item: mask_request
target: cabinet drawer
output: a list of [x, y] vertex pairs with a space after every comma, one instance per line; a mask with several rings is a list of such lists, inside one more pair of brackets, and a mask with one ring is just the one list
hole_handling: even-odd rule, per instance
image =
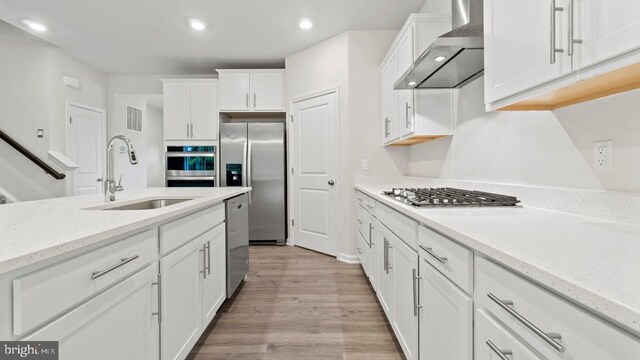
[[510, 360], [541, 360], [541, 358], [535, 355], [524, 345], [493, 319], [483, 310], [477, 310], [475, 314], [475, 334], [474, 336], [475, 360], [500, 360], [499, 351]]
[[418, 225], [415, 221], [388, 207], [385, 205], [379, 204], [376, 208], [376, 216], [380, 222], [411, 247], [417, 251], [417, 229]]
[[473, 293], [473, 252], [469, 249], [441, 235], [422, 225], [419, 228], [418, 232], [420, 252], [420, 256], [432, 265], [444, 275], [469, 294]]
[[163, 255], [190, 241], [223, 222], [225, 218], [225, 205], [223, 203], [161, 226], [160, 229], [160, 250]]
[[21, 335], [26, 333], [87, 298], [110, 286], [145, 265], [157, 259], [157, 230], [153, 229], [106, 246], [13, 280], [13, 309], [14, 335]]
[[356, 191], [356, 200], [358, 204], [362, 206], [365, 210], [371, 213], [375, 213], [375, 207], [376, 203], [374, 199], [373, 199], [367, 195], [359, 191]]
[[[476, 299], [478, 304], [526, 342], [538, 352], [550, 360], [561, 359], [599, 360], [604, 359], [629, 360], [637, 360], [640, 353], [640, 340], [621, 331], [615, 327], [508, 270], [484, 258], [476, 258]], [[545, 334], [558, 334], [562, 337], [550, 336], [546, 342], [543, 338]], [[528, 321], [529, 325], [518, 320], [518, 316]]]

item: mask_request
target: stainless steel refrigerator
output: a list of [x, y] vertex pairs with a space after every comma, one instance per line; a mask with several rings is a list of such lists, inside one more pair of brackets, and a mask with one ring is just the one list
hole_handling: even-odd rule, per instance
[[279, 245], [284, 245], [286, 240], [285, 143], [285, 134], [284, 123], [220, 123], [220, 186], [249, 186], [253, 189], [249, 194], [249, 241], [254, 242], [275, 242]]

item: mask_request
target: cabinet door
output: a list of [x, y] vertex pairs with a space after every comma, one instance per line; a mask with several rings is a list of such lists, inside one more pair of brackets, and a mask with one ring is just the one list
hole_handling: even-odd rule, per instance
[[196, 81], [191, 83], [191, 97], [190, 101], [191, 107], [191, 116], [192, 138], [196, 140], [217, 140], [217, 127], [218, 118], [217, 105], [217, 84], [215, 81], [207, 82]]
[[163, 100], [164, 104], [163, 108], [164, 138], [167, 140], [188, 140], [190, 137], [190, 122], [191, 114], [190, 91], [190, 83], [187, 81], [183, 82], [167, 82], [163, 84]]
[[414, 61], [414, 54], [413, 41], [414, 39], [413, 28], [411, 25], [405, 32], [400, 39], [397, 46], [398, 60], [398, 77], [406, 72], [410, 68]]
[[225, 229], [225, 224], [223, 223], [212, 230], [204, 234], [202, 238], [204, 254], [203, 259], [206, 263], [204, 268], [207, 275], [203, 274], [203, 282], [202, 286], [203, 296], [203, 327], [207, 327], [226, 298], [226, 252]]
[[[557, 7], [564, 7], [564, 12], [559, 11], [553, 12], [555, 16], [555, 27], [552, 27], [551, 0], [540, 1], [518, 0], [486, 0], [484, 6], [485, 56], [485, 102], [492, 102], [534, 87], [571, 72], [571, 58], [567, 55], [566, 42], [566, 12], [567, 0], [555, 0]], [[556, 53], [554, 64], [551, 59], [551, 34], [555, 29], [555, 49], [562, 49], [563, 53]]]
[[423, 259], [420, 259], [420, 267], [421, 285], [419, 289], [419, 301], [421, 306], [420, 321], [420, 360], [472, 360], [473, 324], [473, 300], [450, 282]]
[[379, 224], [375, 227], [378, 234], [378, 273], [378, 290], [377, 292], [379, 300], [388, 319], [392, 324], [393, 320], [393, 270], [393, 244], [392, 246], [393, 237], [383, 225]]
[[250, 111], [250, 88], [251, 82], [249, 73], [234, 73], [236, 72], [226, 73], [219, 73], [220, 97], [220, 111]]
[[387, 143], [397, 137], [398, 109], [398, 92], [392, 88], [397, 78], [398, 62], [397, 53], [393, 53], [384, 66], [382, 70], [381, 77], [382, 97], [383, 143]]
[[59, 341], [59, 351], [63, 360], [110, 360], [114, 359], [131, 360], [157, 360], [159, 356], [159, 330], [158, 317], [152, 313], [157, 312], [157, 288], [154, 284], [157, 277], [157, 262], [84, 304], [22, 340], [29, 341]]
[[251, 77], [252, 81], [252, 85], [251, 86], [253, 93], [251, 101], [253, 111], [284, 111], [284, 77], [282, 72], [266, 72], [264, 73], [253, 73]]
[[396, 237], [393, 241], [393, 321], [392, 323], [399, 342], [408, 360], [418, 359], [418, 320], [417, 295], [418, 287], [417, 281], [418, 273], [418, 253], [407, 245], [403, 241]]
[[[398, 96], [398, 111], [399, 111], [397, 116], [398, 120], [398, 137], [404, 136], [414, 132], [414, 90], [397, 90]], [[446, 106], [446, 104], [442, 104], [442, 106]]]
[[201, 241], [199, 237], [161, 259], [160, 265], [162, 276], [161, 296], [162, 310], [161, 345], [162, 359], [168, 360], [183, 359], [187, 356], [202, 332], [202, 310], [201, 273], [203, 266], [202, 258], [204, 253], [201, 248]]
[[624, 0], [573, 0], [574, 32], [574, 39], [581, 39], [583, 44], [574, 44], [576, 60], [576, 64], [579, 69], [621, 54], [625, 52], [640, 48], [640, 2]]
[[369, 279], [373, 289], [377, 292], [378, 288], [378, 284], [379, 270], [380, 267], [379, 262], [378, 250], [379, 244], [379, 232], [377, 231], [375, 222], [371, 218], [370, 227], [370, 256], [369, 254], [370, 268]]

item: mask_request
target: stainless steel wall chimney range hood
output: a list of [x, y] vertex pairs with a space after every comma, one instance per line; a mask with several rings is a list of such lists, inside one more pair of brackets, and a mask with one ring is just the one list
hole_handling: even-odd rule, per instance
[[452, 0], [452, 22], [453, 30], [438, 37], [420, 56], [411, 67], [394, 85], [394, 89], [460, 88], [483, 74], [484, 66], [483, 10], [483, 0]]

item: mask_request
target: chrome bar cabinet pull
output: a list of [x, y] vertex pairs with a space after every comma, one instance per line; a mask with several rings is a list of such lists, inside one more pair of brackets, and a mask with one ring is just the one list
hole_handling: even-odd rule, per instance
[[490, 340], [486, 340], [486, 345], [498, 356], [500, 360], [509, 360], [509, 358], [507, 358], [507, 355], [511, 356], [514, 353], [510, 350], [504, 349], [500, 349]]
[[417, 271], [416, 269], [412, 269], [413, 277], [413, 282], [412, 280], [413, 288], [413, 292], [414, 312], [414, 316], [418, 316], [418, 310], [423, 307], [419, 304], [418, 291], [418, 287], [419, 283], [418, 282], [421, 278], [421, 277], [417, 275]]
[[556, 12], [561, 12], [565, 9], [562, 7], [556, 7], [556, 0], [551, 0], [550, 13], [550, 63], [555, 65], [556, 61], [556, 53], [562, 53], [563, 49], [556, 48]]
[[92, 281], [103, 276], [110, 272], [127, 264], [139, 258], [139, 255], [135, 255], [128, 258], [121, 258], [120, 262], [109, 267], [103, 270], [97, 271], [92, 272], [91, 277]]
[[162, 295], [161, 286], [161, 275], [162, 274], [158, 273], [158, 278], [157, 282], [153, 282], [152, 284], [153, 286], [157, 286], [158, 291], [157, 292], [158, 296], [157, 301], [158, 308], [157, 312], [152, 313], [152, 316], [158, 316], [158, 322], [162, 324], [162, 298], [161, 293]]
[[448, 258], [447, 257], [443, 257], [436, 254], [431, 247], [428, 248], [421, 245], [419, 245], [421, 249], [422, 249], [435, 259], [442, 264], [445, 264], [448, 260]]
[[574, 28], [574, 13], [575, 9], [574, 4], [574, 0], [569, 0], [568, 7], [568, 55], [573, 57], [574, 53], [574, 45], [583, 43], [581, 39], [575, 39]]
[[211, 274], [211, 253], [210, 249], [211, 245], [210, 241], [205, 244], [207, 251], [207, 263], [206, 268], [208, 276], [209, 275]]
[[501, 300], [492, 293], [488, 293], [487, 295], [489, 299], [490, 299], [526, 327], [554, 348], [557, 352], [563, 353], [565, 350], [564, 346], [558, 343], [555, 339], [560, 339], [563, 337], [557, 333], [546, 333], [532, 323], [509, 306], [514, 304], [512, 301], [505, 300]]

